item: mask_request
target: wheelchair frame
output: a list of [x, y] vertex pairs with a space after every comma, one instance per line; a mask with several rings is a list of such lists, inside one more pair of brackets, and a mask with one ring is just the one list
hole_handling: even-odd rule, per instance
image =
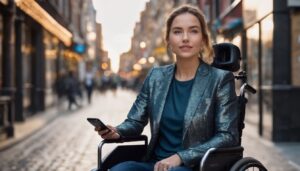
[[[247, 157], [243, 158], [243, 153], [244, 149], [241, 145], [242, 132], [245, 126], [244, 122], [245, 114], [245, 110], [247, 99], [245, 96], [246, 92], [249, 92], [253, 94], [257, 91], [247, 83], [247, 76], [245, 71], [241, 71], [235, 77], [235, 79], [239, 80], [243, 83], [240, 89], [240, 93], [238, 97], [239, 109], [239, 123], [238, 127], [239, 131], [239, 146], [227, 148], [210, 148], [205, 154], [199, 163], [199, 171], [243, 171], [251, 167], [257, 168], [261, 171], [267, 171], [263, 164], [257, 160], [251, 157]], [[142, 157], [145, 153], [147, 148], [148, 142], [148, 138], [144, 134], [139, 136], [131, 137], [123, 137], [117, 140], [104, 140], [99, 144], [98, 149], [98, 168], [91, 170], [94, 171], [105, 171], [107, 170], [119, 162], [131, 160], [137, 161], [141, 161]], [[239, 48], [234, 45], [230, 43], [223, 43], [214, 45], [214, 50], [217, 57], [212, 65], [218, 68], [228, 70], [234, 72], [238, 71], [240, 68], [240, 53]], [[111, 143], [115, 143], [134, 142], [136, 141], [143, 141], [143, 144], [135, 145], [125, 145], [117, 146], [102, 162], [102, 148], [104, 144]], [[126, 155], [119, 155], [124, 154]]]

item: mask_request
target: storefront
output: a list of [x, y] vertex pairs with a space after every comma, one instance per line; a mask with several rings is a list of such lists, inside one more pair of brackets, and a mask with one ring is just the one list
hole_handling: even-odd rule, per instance
[[12, 13], [14, 5], [11, 1], [5, 0], [0, 0], [0, 114], [0, 134], [6, 133], [7, 137], [12, 137], [14, 134], [14, 114], [15, 116], [14, 107], [14, 98], [15, 92], [13, 71], [14, 69], [13, 63], [14, 59], [14, 43], [13, 39], [14, 37], [13, 26], [14, 22], [14, 17]]
[[61, 53], [62, 49], [71, 45], [71, 40], [72, 34], [58, 22], [37, 3], [35, 1], [21, 0], [16, 2], [16, 25], [15, 29], [16, 35], [15, 37], [16, 41], [16, 80], [17, 91], [16, 96], [16, 120], [24, 121], [26, 117], [36, 114], [37, 112], [45, 110], [49, 106], [54, 105], [56, 96], [55, 91], [55, 83], [59, 70], [62, 57]]
[[273, 61], [273, 16], [274, 15], [270, 14], [261, 20], [250, 26], [246, 30], [246, 36], [247, 40], [246, 55], [247, 56], [246, 63], [249, 83], [259, 90], [257, 95], [251, 95], [249, 98], [249, 111], [247, 117], [248, 121], [256, 123], [259, 125], [258, 130], [259, 134], [271, 138], [273, 121], [272, 116], [272, 95]]
[[287, 1], [279, 1], [267, 0], [263, 1], [255, 0], [243, 0], [243, 7], [244, 28], [246, 35], [246, 46], [245, 53], [247, 57], [247, 63], [246, 63], [249, 81], [258, 91], [257, 95], [253, 96], [249, 96], [249, 114], [246, 119], [258, 125], [258, 133], [265, 138], [275, 141], [300, 141], [300, 134], [296, 130], [300, 129], [299, 123], [300, 117], [298, 112], [300, 108], [296, 101], [299, 101], [299, 77], [294, 73], [298, 73], [300, 69], [299, 60], [299, 28], [299, 13], [288, 7]]
[[[248, 82], [259, 91], [254, 95], [249, 95], [249, 101], [247, 109], [246, 121], [257, 126], [257, 130], [258, 134], [265, 138], [275, 141], [300, 141], [300, 135], [298, 131], [300, 127], [299, 123], [300, 119], [299, 113], [300, 109], [299, 103], [300, 89], [300, 79], [299, 75], [300, 65], [300, 7], [300, 3], [295, 4], [296, 1], [283, 1], [267, 0], [263, 1], [257, 0], [245, 0], [241, 1], [234, 1], [228, 9], [223, 12], [213, 24], [213, 28], [218, 33], [216, 39], [218, 43], [224, 41], [231, 42], [239, 46], [242, 52], [242, 61], [243, 69], [247, 71], [248, 75]], [[240, 16], [242, 21], [241, 25], [237, 22]], [[239, 16], [239, 10], [243, 11]]]
[[[243, 60], [241, 64], [243, 69], [247, 71], [248, 77], [248, 83], [258, 90], [257, 94], [248, 96], [249, 100], [247, 110], [246, 121], [259, 126], [258, 127], [258, 133], [271, 139], [272, 135], [272, 94], [273, 60], [272, 62], [273, 54], [273, 28], [274, 30], [273, 21], [273, 17], [272, 13], [273, 9], [273, 4], [272, 0], [267, 0], [263, 2], [258, 2], [258, 0], [245, 0], [243, 1], [236, 1], [239, 3], [233, 3], [230, 7], [231, 10], [221, 14], [219, 24], [215, 23], [214, 27], [218, 33], [217, 42], [231, 42], [239, 47], [241, 50]], [[265, 3], [262, 6], [261, 3]]]

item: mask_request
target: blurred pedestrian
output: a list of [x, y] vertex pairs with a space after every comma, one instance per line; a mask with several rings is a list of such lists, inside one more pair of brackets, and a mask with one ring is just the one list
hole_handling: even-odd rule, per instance
[[84, 81], [87, 94], [88, 102], [90, 105], [91, 101], [92, 95], [94, 87], [95, 82], [94, 79], [94, 72], [93, 74], [92, 69], [89, 69], [86, 73], [85, 77], [85, 81]]
[[67, 78], [66, 76], [65, 84], [66, 92], [68, 100], [68, 109], [71, 110], [73, 104], [77, 106], [77, 108], [82, 107], [77, 103], [76, 98], [77, 94], [78, 96], [78, 82], [75, 77], [73, 71], [69, 71], [68, 74]]
[[55, 83], [55, 90], [57, 94], [59, 99], [60, 99], [64, 96], [66, 92], [65, 88], [66, 84], [65, 83], [66, 77], [66, 73], [63, 71], [61, 71], [58, 76]]

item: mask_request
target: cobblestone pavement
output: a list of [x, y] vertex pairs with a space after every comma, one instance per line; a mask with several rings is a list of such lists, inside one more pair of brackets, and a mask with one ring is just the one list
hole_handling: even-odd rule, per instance
[[119, 91], [118, 93], [108, 92], [103, 95], [96, 94], [91, 105], [82, 108], [71, 113], [64, 113], [42, 129], [32, 136], [20, 143], [7, 150], [0, 153], [0, 170], [5, 171], [85, 171], [97, 167], [97, 147], [101, 139], [94, 130], [94, 129], [86, 120], [87, 117], [98, 117], [107, 123], [119, 123], [126, 115], [136, 95], [135, 93], [127, 91]]
[[[115, 93], [109, 91], [105, 94], [95, 94], [92, 104], [70, 113], [64, 113], [60, 116], [33, 135], [16, 145], [0, 153], [0, 171], [7, 171], [84, 171], [97, 167], [97, 147], [101, 139], [93, 130], [93, 128], [86, 120], [87, 117], [99, 117], [106, 123], [110, 123], [113, 125], [120, 123], [125, 117], [132, 103], [135, 99], [136, 94], [130, 91], [119, 90]], [[258, 138], [248, 125], [244, 133], [243, 140], [243, 145], [245, 148], [245, 156], [251, 156], [256, 158], [262, 162], [271, 171], [293, 171], [297, 170], [278, 152], [272, 144]], [[105, 148], [105, 153], [114, 147]], [[149, 135], [149, 128], [147, 128], [145, 134]]]

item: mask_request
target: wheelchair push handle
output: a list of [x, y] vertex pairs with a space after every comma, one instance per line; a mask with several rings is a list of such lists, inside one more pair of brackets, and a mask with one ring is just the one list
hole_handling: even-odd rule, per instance
[[238, 74], [238, 75], [233, 76], [236, 78], [234, 79], [240, 80], [244, 83], [241, 87], [240, 91], [242, 96], [243, 94], [244, 96], [245, 90], [250, 92], [250, 93], [254, 94], [256, 93], [256, 89], [247, 83], [247, 73], [244, 71], [240, 71]]
[[257, 93], [256, 92], [256, 89], [251, 86], [252, 85], [246, 84], [245, 87], [246, 90], [253, 94]]

